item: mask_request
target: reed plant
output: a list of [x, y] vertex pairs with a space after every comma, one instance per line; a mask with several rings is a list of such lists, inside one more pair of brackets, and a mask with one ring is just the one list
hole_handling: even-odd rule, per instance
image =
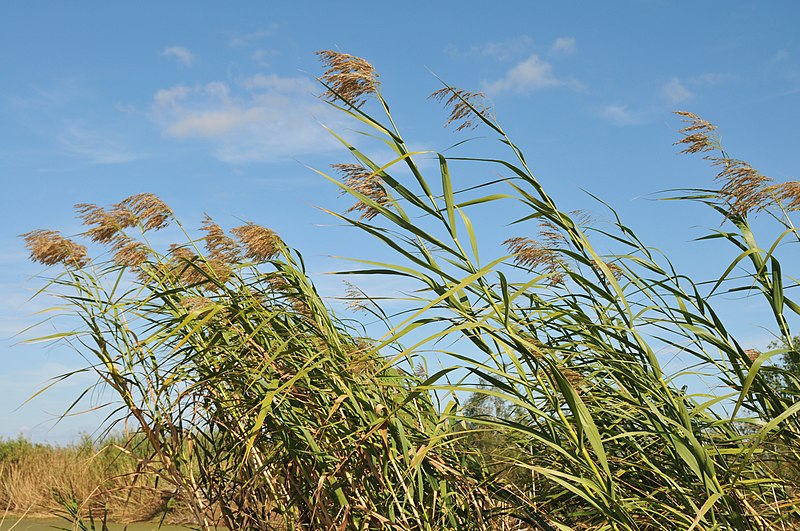
[[[393, 262], [364, 261], [366, 267], [351, 273], [395, 276], [417, 283], [416, 300], [385, 338], [386, 343], [412, 336], [421, 349], [450, 342], [456, 347], [437, 350], [454, 361], [450, 370], [467, 369], [472, 378], [426, 381], [427, 390], [452, 393], [473, 392], [503, 403], [503, 414], [476, 414], [468, 408], [455, 415], [502, 438], [499, 466], [514, 472], [529, 498], [517, 509], [532, 509], [558, 528], [629, 529], [782, 529], [798, 521], [797, 462], [800, 403], [771, 386], [769, 360], [778, 354], [798, 351], [788, 325], [800, 310], [788, 292], [797, 282], [782, 272], [778, 244], [798, 238], [790, 213], [800, 207], [800, 182], [775, 183], [722, 149], [713, 125], [688, 112], [677, 113], [687, 122], [677, 143], [688, 154], [701, 153], [716, 167], [719, 189], [688, 190], [668, 198], [704, 203], [719, 214], [726, 227], [703, 238], [729, 241], [739, 254], [712, 283], [695, 281], [678, 271], [668, 258], [642, 242], [609, 206], [610, 228], [562, 210], [530, 169], [521, 150], [499, 125], [485, 96], [446, 85], [432, 95], [450, 111], [448, 125], [495, 136], [508, 155], [479, 157], [474, 143], [460, 145], [463, 155], [410, 151], [382, 95], [374, 69], [361, 59], [330, 51], [320, 54], [329, 69], [321, 76], [328, 102], [394, 151], [386, 160], [376, 160], [334, 132], [354, 160], [334, 167], [344, 178], [320, 172], [357, 202], [338, 219], [378, 239], [398, 259]], [[773, 319], [781, 348], [762, 353], [742, 345], [714, 308], [715, 295], [744, 293], [760, 295]], [[477, 208], [520, 214], [505, 221], [508, 233], [483, 237], [468, 213]], [[778, 225], [778, 239], [760, 244], [748, 220], [758, 214]], [[679, 384], [702, 374], [709, 389], [689, 390]], [[664, 352], [686, 364], [678, 371], [666, 371]], [[419, 163], [427, 158], [437, 161], [433, 174]], [[501, 241], [508, 252], [496, 252]], [[482, 171], [488, 177], [473, 181]]]
[[[199, 238], [191, 238], [161, 199], [144, 193], [107, 208], [87, 204], [76, 207], [87, 228], [83, 236], [110, 251], [106, 258], [90, 259], [85, 246], [51, 231], [33, 231], [24, 237], [35, 261], [66, 266], [45, 288], [62, 299], [66, 313], [80, 319], [75, 330], [46, 338], [70, 342], [86, 354], [101, 386], [113, 392], [109, 428], [122, 423], [142, 433], [152, 453], [139, 458], [140, 471], [172, 486], [175, 495], [190, 507], [201, 530], [223, 524], [230, 529], [501, 529], [515, 524], [502, 511], [515, 488], [487, 477], [481, 458], [452, 436], [454, 421], [447, 410], [441, 410], [413, 372], [401, 369], [398, 362], [407, 359], [393, 342], [378, 347], [327, 308], [303, 270], [303, 259], [268, 228], [249, 223], [227, 232], [207, 216]], [[173, 223], [186, 239], [161, 251], [148, 242], [149, 233]]]
[[[693, 280], [641, 239], [608, 207], [611, 222], [603, 226], [561, 209], [531, 170], [520, 148], [504, 132], [483, 95], [445, 85], [432, 95], [450, 111], [448, 125], [467, 131], [479, 127], [498, 140], [506, 155], [475, 156], [472, 142], [443, 153], [410, 151], [384, 99], [376, 71], [366, 60], [339, 52], [322, 51], [324, 99], [393, 153], [382, 161], [332, 131], [352, 158], [319, 173], [356, 201], [336, 218], [378, 240], [395, 257], [345, 272], [397, 278], [416, 287], [395, 316], [364, 295], [390, 327], [386, 336], [374, 338], [327, 307], [304, 271], [302, 257], [269, 229], [250, 223], [227, 232], [208, 217], [194, 238], [159, 198], [144, 193], [107, 208], [79, 204], [89, 240], [110, 250], [106, 258], [89, 259], [88, 248], [53, 231], [33, 231], [24, 237], [35, 261], [65, 267], [46, 287], [80, 323], [74, 331], [48, 338], [71, 342], [92, 361], [88, 367], [117, 400], [109, 419], [129, 423], [146, 436], [151, 453], [138, 462], [184, 497], [202, 530], [221, 522], [233, 529], [703, 529], [786, 529], [800, 519], [797, 475], [800, 406], [791, 392], [775, 388], [773, 357], [798, 351], [789, 325], [800, 309], [787, 290], [796, 284], [781, 271], [780, 243], [798, 238], [790, 213], [800, 206], [800, 183], [775, 183], [723, 151], [713, 125], [688, 112], [679, 144], [686, 153], [706, 156], [717, 170], [720, 188], [673, 193], [669, 198], [702, 203], [717, 212], [725, 224], [706, 238], [732, 243], [738, 254], [712, 282]], [[762, 353], [743, 345], [714, 308], [718, 295], [744, 292], [760, 296], [774, 321], [779, 347]], [[475, 208], [510, 214], [505, 235], [486, 231], [470, 217]], [[170, 224], [181, 230], [182, 241], [164, 250], [150, 244], [148, 233]], [[749, 222], [755, 214], [779, 227], [778, 238], [761, 244]], [[415, 374], [411, 368], [422, 354], [448, 362], [433, 375]], [[666, 369], [664, 351], [684, 364], [678, 372]], [[709, 389], [680, 387], [699, 375]]]
[[[120, 436], [108, 437], [97, 443], [85, 434], [78, 442], [63, 446], [33, 443], [22, 437], [11, 440], [0, 440], [0, 508], [14, 515], [53, 515], [63, 510], [65, 500], [84, 514], [90, 511], [99, 514], [106, 512], [117, 521], [125, 522], [151, 519], [155, 516], [162, 516], [170, 494], [157, 486], [151, 477], [146, 477], [138, 473], [139, 459], [131, 456], [130, 452], [136, 445], [133, 438], [125, 439]], [[181, 519], [180, 511], [174, 511], [170, 519]]]

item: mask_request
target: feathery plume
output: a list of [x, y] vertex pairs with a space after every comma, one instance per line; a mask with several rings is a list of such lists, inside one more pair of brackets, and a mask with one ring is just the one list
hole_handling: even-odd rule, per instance
[[121, 267], [126, 267], [137, 268], [143, 264], [147, 260], [149, 253], [148, 247], [141, 242], [136, 241], [126, 236], [120, 236], [118, 235], [113, 246], [115, 253], [114, 258], [114, 262]]
[[345, 287], [345, 298], [347, 302], [346, 305], [352, 311], [367, 311], [367, 301], [369, 301], [369, 297], [360, 289], [350, 282], [344, 281]]
[[561, 271], [561, 266], [556, 257], [556, 254], [550, 249], [542, 247], [539, 243], [532, 239], [520, 237], [514, 237], [503, 242], [507, 247], [511, 253], [515, 255], [514, 262], [519, 266], [531, 269], [539, 268], [549, 276], [551, 285], [555, 285], [563, 283], [564, 279], [564, 275]]
[[212, 300], [206, 297], [198, 296], [192, 296], [184, 298], [180, 301], [180, 305], [189, 312], [204, 310], [201, 315], [206, 315], [210, 308], [213, 304]]
[[130, 212], [135, 220], [142, 225], [143, 230], [159, 230], [167, 226], [172, 215], [172, 211], [162, 200], [152, 193], [143, 193], [131, 196], [116, 205], [115, 209]]
[[715, 179], [724, 183], [720, 191], [720, 197], [729, 204], [732, 214], [744, 216], [751, 210], [757, 210], [765, 208], [771, 201], [768, 185], [773, 180], [761, 174], [744, 161], [727, 158], [713, 158], [711, 163], [716, 166], [722, 166], [722, 170], [718, 174]]
[[[379, 176], [363, 166], [356, 164], [334, 164], [330, 166], [336, 171], [342, 175], [344, 184], [370, 199], [380, 205], [384, 205], [389, 202], [389, 198]], [[377, 216], [379, 211], [373, 207], [361, 201], [360, 201], [345, 211], [350, 212], [356, 211], [360, 212], [360, 219], [370, 220]]]
[[549, 220], [543, 219], [539, 224], [539, 235], [541, 240], [545, 243], [545, 247], [552, 248], [560, 247], [566, 243], [566, 239], [559, 227]]
[[791, 181], [769, 187], [768, 186], [768, 191], [775, 195], [783, 204], [786, 209], [792, 211], [800, 210], [800, 182], [796, 181]]
[[75, 206], [78, 217], [82, 219], [84, 225], [91, 227], [85, 233], [86, 236], [96, 243], [106, 244], [111, 242], [126, 228], [135, 225], [135, 217], [129, 210], [117, 206], [109, 212], [103, 208], [93, 204], [82, 203]]
[[477, 127], [481, 121], [481, 116], [486, 116], [491, 113], [491, 105], [488, 104], [485, 94], [481, 92], [470, 92], [462, 89], [445, 87], [432, 93], [429, 97], [443, 103], [445, 108], [450, 108], [450, 115], [448, 120], [445, 125], [446, 127], [452, 124], [457, 124], [456, 131], [460, 131], [464, 129], [473, 129]]
[[[616, 280], [620, 280], [624, 275], [624, 271], [621, 267], [616, 264], [612, 262], [602, 262], [608, 269]], [[599, 268], [599, 264], [594, 264], [597, 269], [599, 273], [603, 270]]]
[[366, 100], [365, 95], [376, 93], [379, 85], [378, 75], [373, 66], [362, 58], [330, 50], [324, 50], [315, 52], [327, 69], [319, 79], [330, 88], [322, 96], [332, 101], [339, 97], [355, 107], [360, 107]]
[[82, 267], [87, 264], [87, 252], [85, 247], [65, 238], [58, 231], [40, 230], [31, 231], [20, 236], [24, 238], [26, 248], [30, 250], [30, 260], [50, 266], [59, 263], [69, 266]]
[[692, 113], [684, 111], [677, 111], [674, 113], [684, 118], [681, 120], [688, 125], [680, 130], [684, 137], [673, 145], [683, 145], [686, 147], [680, 152], [690, 154], [711, 151], [719, 147], [719, 143], [716, 137], [716, 126]]
[[761, 355], [761, 352], [757, 349], [746, 349], [744, 352], [750, 361], [753, 362]]
[[211, 258], [217, 259], [231, 263], [235, 263], [239, 260], [240, 254], [240, 247], [234, 240], [227, 236], [220, 226], [214, 222], [212, 218], [207, 214], [205, 214], [201, 228], [206, 234], [204, 238], [206, 248]]
[[237, 237], [244, 246], [244, 256], [257, 262], [264, 262], [272, 259], [279, 253], [281, 241], [279, 236], [273, 231], [267, 228], [251, 223], [230, 230], [232, 234]]

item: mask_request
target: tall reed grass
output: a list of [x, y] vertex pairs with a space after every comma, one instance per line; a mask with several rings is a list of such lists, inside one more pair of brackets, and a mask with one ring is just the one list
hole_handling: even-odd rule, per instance
[[[109, 437], [98, 443], [85, 434], [77, 443], [61, 446], [30, 442], [23, 438], [0, 440], [0, 505], [3, 511], [14, 515], [47, 516], [61, 513], [64, 508], [63, 502], [68, 499], [82, 515], [91, 511], [97, 515], [105, 513], [119, 522], [146, 520], [156, 517], [163, 517], [170, 499], [170, 492], [160, 488], [149, 478], [138, 473], [139, 460], [148, 454], [135, 448], [134, 438], [126, 439], [120, 436]], [[179, 511], [172, 511], [168, 518], [172, 521], [183, 519]]]
[[[250, 223], [227, 233], [209, 218], [199, 239], [189, 235], [159, 198], [144, 193], [107, 208], [80, 204], [88, 238], [110, 250], [109, 260], [91, 260], [86, 247], [49, 230], [25, 235], [34, 261], [67, 266], [47, 286], [82, 323], [75, 331], [59, 335], [93, 357], [91, 368], [118, 399], [117, 415], [143, 431], [153, 452], [139, 464], [184, 495], [202, 530], [221, 522], [234, 529], [784, 529], [798, 521], [798, 410], [797, 398], [773, 387], [765, 365], [771, 357], [796, 350], [789, 323], [800, 310], [787, 291], [795, 282], [782, 273], [779, 243], [798, 238], [789, 213], [800, 205], [800, 183], [776, 184], [722, 150], [711, 124], [688, 112], [680, 144], [685, 152], [706, 155], [718, 173], [719, 189], [684, 191], [672, 199], [695, 201], [716, 210], [726, 226], [707, 237], [731, 243], [739, 254], [712, 283], [694, 281], [644, 242], [610, 209], [611, 227], [595, 225], [561, 209], [534, 175], [523, 154], [502, 129], [482, 95], [445, 85], [433, 95], [450, 110], [449, 124], [462, 131], [480, 127], [507, 150], [507, 157], [411, 152], [380, 91], [376, 70], [362, 58], [325, 50], [324, 99], [394, 152], [387, 160], [376, 160], [332, 130], [352, 159], [333, 166], [340, 176], [319, 172], [356, 201], [346, 213], [332, 215], [381, 242], [397, 259], [386, 262], [366, 261], [355, 273], [397, 277], [418, 287], [404, 313], [386, 317], [389, 333], [373, 340], [327, 307], [304, 272], [303, 259], [270, 230]], [[744, 292], [762, 297], [783, 347], [759, 354], [739, 342], [714, 308], [715, 294]], [[469, 214], [477, 208], [520, 215], [508, 220], [508, 232], [485, 241]], [[165, 250], [150, 245], [147, 233], [171, 223], [183, 231], [185, 240]], [[436, 351], [453, 365], [430, 376], [413, 374], [414, 357]], [[779, 226], [778, 240], [761, 244], [748, 221], [757, 214]], [[714, 383], [707, 392], [683, 389], [676, 383], [699, 372]], [[684, 371], [667, 372], [661, 350], [687, 362]], [[488, 177], [463, 186], [465, 172]], [[435, 161], [435, 170], [419, 164], [425, 156]], [[475, 393], [462, 409], [463, 393]]]

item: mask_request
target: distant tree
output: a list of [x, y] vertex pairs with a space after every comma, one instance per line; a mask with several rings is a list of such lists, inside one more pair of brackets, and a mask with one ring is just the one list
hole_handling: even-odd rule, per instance
[[773, 350], [781, 349], [780, 360], [775, 366], [769, 368], [767, 375], [767, 379], [776, 390], [785, 396], [797, 398], [800, 394], [800, 353], [797, 347], [800, 343], [800, 336], [795, 336], [792, 341], [794, 348], [784, 339], [777, 340], [772, 342], [768, 345], [768, 349]]

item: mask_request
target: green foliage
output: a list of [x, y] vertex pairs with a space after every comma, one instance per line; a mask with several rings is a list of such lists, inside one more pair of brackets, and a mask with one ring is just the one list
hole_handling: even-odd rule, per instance
[[[478, 157], [474, 143], [464, 155], [410, 151], [379, 91], [373, 67], [360, 58], [329, 51], [319, 54], [328, 67], [321, 80], [329, 103], [365, 129], [363, 139], [376, 139], [394, 152], [387, 161], [376, 160], [332, 131], [355, 160], [334, 166], [344, 179], [318, 172], [357, 200], [339, 219], [383, 243], [396, 257], [390, 262], [365, 261], [354, 273], [396, 277], [417, 287], [401, 313], [390, 319], [374, 301], [377, 316], [386, 317], [391, 332], [379, 339], [368, 339], [326, 307], [304, 272], [302, 258], [269, 230], [251, 224], [233, 229], [234, 240], [208, 218], [204, 235], [161, 252], [149, 244], [145, 233], [174, 221], [171, 211], [152, 195], [133, 196], [107, 210], [91, 205], [79, 206], [90, 238], [115, 252], [112, 261], [92, 262], [83, 246], [48, 231], [34, 231], [25, 238], [35, 260], [68, 266], [48, 287], [83, 324], [67, 337], [93, 360], [89, 368], [118, 399], [118, 416], [140, 428], [153, 453], [140, 464], [182, 494], [203, 530], [220, 520], [236, 529], [646, 529], [779, 529], [800, 519], [798, 474], [800, 406], [764, 365], [773, 355], [797, 352], [789, 324], [800, 313], [777, 255], [783, 240], [799, 238], [788, 213], [800, 203], [800, 183], [775, 184], [722, 150], [712, 125], [687, 112], [682, 143], [688, 153], [706, 153], [719, 171], [720, 190], [687, 190], [674, 199], [699, 202], [719, 213], [726, 225], [703, 239], [728, 242], [739, 254], [713, 282], [695, 282], [643, 241], [609, 207], [610, 223], [600, 227], [560, 208], [531, 170], [522, 152], [505, 133], [480, 95], [445, 86], [433, 95], [451, 109], [450, 121], [460, 129], [482, 126], [507, 154]], [[774, 321], [781, 347], [763, 354], [744, 348], [714, 309], [715, 296], [744, 293], [758, 295]], [[515, 231], [487, 241], [469, 215], [477, 208], [490, 209]], [[760, 245], [747, 216], [769, 214], [781, 235], [767, 246]], [[451, 366], [423, 380], [409, 371], [420, 354], [451, 360]], [[711, 382], [708, 392], [683, 389], [677, 383], [699, 376]], [[680, 370], [668, 371], [662, 352], [681, 361]], [[437, 162], [433, 169], [418, 162], [425, 156]], [[456, 401], [471, 392], [463, 409]]]
[[[561, 209], [531, 171], [521, 151], [496, 122], [480, 96], [447, 86], [434, 94], [451, 108], [451, 121], [461, 128], [479, 124], [509, 149], [508, 158], [476, 157], [474, 143], [466, 156], [410, 152], [377, 87], [372, 94], [377, 110], [351, 101], [341, 78], [329, 77], [326, 81], [334, 105], [395, 151], [396, 158], [380, 162], [338, 136], [362, 171], [349, 170], [343, 182], [327, 177], [356, 199], [360, 219], [338, 214], [343, 221], [375, 237], [396, 253], [397, 263], [367, 263], [358, 273], [400, 276], [417, 281], [417, 304], [395, 328], [391, 340], [430, 330], [424, 345], [450, 343], [458, 346], [439, 351], [491, 386], [476, 389], [469, 380], [431, 384], [430, 389], [484, 393], [513, 407], [513, 415], [488, 417], [466, 410], [469, 422], [494, 428], [517, 449], [504, 457], [507, 464], [532, 475], [527, 506], [544, 513], [554, 526], [623, 529], [738, 529], [780, 526], [798, 519], [797, 483], [775, 462], [797, 463], [800, 406], [772, 388], [760, 368], [766, 357], [752, 359], [713, 309], [714, 293], [755, 292], [762, 295], [780, 334], [791, 346], [787, 313], [798, 314], [800, 307], [788, 297], [776, 245], [785, 237], [798, 238], [780, 198], [793, 202], [795, 182], [775, 186], [753, 169], [723, 153], [713, 160], [723, 185], [719, 191], [690, 191], [679, 199], [700, 201], [718, 211], [734, 230], [709, 236], [731, 242], [741, 253], [715, 283], [694, 282], [638, 239], [611, 209], [611, 228], [598, 228]], [[510, 254], [489, 258], [468, 213], [480, 205], [519, 215], [504, 222], [524, 235], [505, 235]], [[684, 144], [691, 153], [719, 150], [711, 125], [688, 113]], [[783, 233], [776, 242], [762, 249], [748, 223], [746, 215], [772, 208]], [[686, 394], [674, 382], [696, 374], [705, 374], [719, 394]], [[457, 166], [473, 175], [488, 165], [492, 176], [458, 189]], [[658, 352], [666, 349], [688, 367], [674, 374], [666, 372]], [[439, 161], [438, 171], [428, 178], [417, 160], [428, 154]], [[745, 277], [728, 278], [734, 267], [751, 266]], [[723, 413], [722, 404], [732, 404], [730, 415]]]
[[28, 439], [21, 435], [14, 439], [10, 439], [0, 438], [0, 463], [9, 464], [19, 462], [24, 456], [44, 446], [40, 444], [33, 443]]
[[[174, 219], [166, 206], [153, 196], [136, 196], [105, 210], [92, 205], [79, 206], [89, 227], [85, 235], [118, 251], [110, 262], [76, 261], [65, 255], [66, 272], [52, 281], [49, 288], [81, 323], [75, 331], [55, 337], [72, 341], [95, 358], [87, 369], [96, 372], [99, 384], [115, 393], [111, 422], [132, 423], [146, 440], [150, 455], [127, 451], [138, 458], [142, 472], [172, 486], [193, 512], [196, 522], [205, 530], [221, 521], [230, 529], [351, 529], [396, 528], [421, 530], [486, 529], [504, 517], [493, 513], [505, 505], [504, 483], [490, 480], [480, 458], [453, 438], [453, 420], [437, 407], [432, 396], [418, 388], [418, 377], [399, 368], [406, 356], [384, 357], [377, 348], [400, 351], [395, 344], [376, 345], [339, 320], [324, 304], [304, 272], [300, 255], [290, 250], [272, 231], [251, 224], [233, 229], [234, 240], [208, 218], [203, 226], [206, 236], [160, 251], [148, 245], [145, 234], [155, 216], [159, 227]], [[28, 246], [49, 254], [52, 245], [38, 232]]]

